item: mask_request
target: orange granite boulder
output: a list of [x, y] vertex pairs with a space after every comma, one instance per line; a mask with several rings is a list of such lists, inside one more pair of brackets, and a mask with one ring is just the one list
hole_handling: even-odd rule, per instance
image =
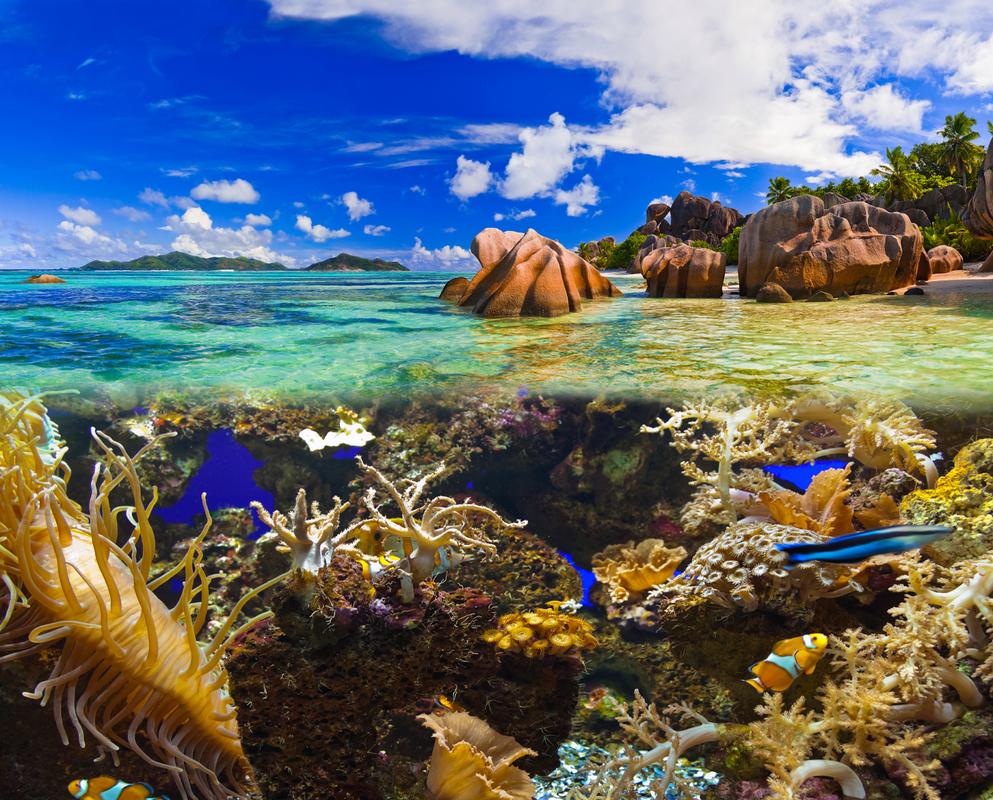
[[532, 229], [523, 234], [488, 228], [480, 232], [472, 241], [472, 250], [482, 267], [469, 283], [459, 302], [460, 306], [471, 308], [476, 313], [486, 317], [543, 316], [550, 317], [581, 310], [583, 300], [620, 296], [621, 292], [591, 264], [558, 242], [540, 235]]
[[693, 298], [720, 298], [723, 293], [723, 285], [726, 269], [726, 254], [703, 248], [682, 244], [677, 246], [653, 250], [641, 260], [641, 270], [647, 281], [647, 292], [650, 297]]
[[460, 276], [451, 279], [445, 284], [438, 298], [449, 302], [458, 303], [464, 294], [469, 284], [468, 278]]
[[23, 283], [28, 284], [66, 284], [65, 280], [55, 275], [49, 274], [41, 274], [31, 276], [24, 280]]
[[963, 269], [964, 259], [957, 249], [946, 245], [938, 245], [927, 252], [927, 257], [930, 263], [932, 274], [939, 274]]

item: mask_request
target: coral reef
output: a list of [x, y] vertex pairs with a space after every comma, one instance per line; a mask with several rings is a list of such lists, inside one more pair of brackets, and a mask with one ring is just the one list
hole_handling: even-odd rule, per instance
[[497, 621], [496, 627], [486, 630], [482, 637], [484, 641], [495, 646], [500, 651], [521, 653], [528, 658], [539, 659], [547, 657], [567, 656], [593, 649], [598, 645], [590, 624], [575, 614], [565, 610], [562, 603], [552, 601], [547, 607], [524, 612], [512, 612], [501, 616]]
[[668, 547], [663, 539], [648, 538], [638, 542], [630, 541], [625, 544], [612, 544], [592, 558], [593, 574], [599, 582], [605, 585], [611, 602], [619, 605], [642, 598], [647, 591], [670, 578], [688, 554], [684, 547]]

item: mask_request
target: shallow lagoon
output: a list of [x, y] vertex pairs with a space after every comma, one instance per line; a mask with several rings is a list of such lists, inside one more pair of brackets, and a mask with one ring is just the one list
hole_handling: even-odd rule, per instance
[[484, 320], [435, 300], [449, 273], [351, 274], [253, 273], [69, 273], [67, 286], [21, 285], [26, 273], [0, 273], [0, 370], [5, 384], [50, 390], [58, 388], [99, 389], [124, 402], [137, 402], [153, 390], [225, 389], [293, 398], [309, 395], [363, 396], [508, 385], [561, 395], [591, 395], [604, 390], [622, 395], [676, 398], [727, 386], [762, 392], [826, 386], [848, 394], [872, 393], [905, 400], [918, 407], [987, 409], [993, 405], [993, 375], [987, 364], [993, 348], [993, 299], [980, 297], [858, 297], [846, 302], [761, 306], [744, 300], [648, 300], [634, 275], [615, 278], [625, 297], [586, 305], [583, 313], [554, 319]]

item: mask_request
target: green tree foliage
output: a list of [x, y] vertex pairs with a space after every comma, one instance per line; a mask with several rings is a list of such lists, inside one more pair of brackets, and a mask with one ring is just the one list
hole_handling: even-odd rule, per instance
[[739, 255], [739, 248], [740, 236], [743, 226], [736, 226], [722, 241], [718, 249], [726, 255], [728, 264], [735, 265], [738, 263]]
[[976, 120], [961, 112], [957, 114], [946, 116], [944, 128], [940, 131], [942, 151], [945, 165], [952, 176], [961, 181], [962, 185], [967, 187], [969, 178], [973, 175], [981, 162], [984, 150], [973, 142], [980, 136], [975, 129]]
[[632, 265], [639, 249], [646, 239], [646, 235], [635, 231], [613, 249], [605, 259], [603, 269], [628, 271]]
[[902, 147], [898, 146], [891, 149], [887, 148], [886, 152], [887, 162], [872, 170], [870, 174], [883, 177], [881, 189], [889, 201], [915, 199], [922, 194], [924, 182], [923, 177], [916, 171], [914, 162], [908, 155], [904, 153]]
[[792, 186], [791, 182], [788, 178], [781, 176], [769, 179], [768, 190], [766, 196], [767, 203], [769, 205], [789, 199], [795, 195], [796, 187]]
[[953, 247], [960, 252], [966, 262], [983, 261], [993, 250], [993, 240], [979, 239], [971, 234], [954, 212], [949, 219], [938, 218], [930, 225], [921, 229], [923, 236], [925, 249], [929, 250], [939, 245], [947, 245]]
[[606, 264], [611, 254], [616, 247], [611, 239], [603, 239], [598, 242], [594, 241], [580, 243], [578, 250], [579, 255], [598, 269], [603, 270], [607, 268]]

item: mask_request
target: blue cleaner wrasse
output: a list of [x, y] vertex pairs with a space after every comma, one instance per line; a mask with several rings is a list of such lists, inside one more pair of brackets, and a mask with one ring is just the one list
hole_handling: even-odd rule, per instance
[[777, 548], [787, 554], [790, 566], [812, 561], [822, 561], [841, 564], [858, 563], [878, 555], [894, 555], [922, 547], [952, 533], [954, 529], [946, 526], [928, 526], [900, 525], [840, 536], [818, 543], [791, 543], [777, 544]]
[[755, 676], [744, 681], [761, 693], [767, 691], [785, 692], [801, 674], [812, 674], [825, 651], [828, 643], [828, 637], [820, 633], [814, 633], [782, 640], [775, 644], [768, 658], [750, 665], [749, 671]]
[[90, 779], [80, 779], [74, 780], [68, 785], [68, 790], [72, 797], [81, 800], [170, 800], [167, 796], [155, 795], [152, 787], [144, 783], [127, 783], [108, 776], [102, 776]]

